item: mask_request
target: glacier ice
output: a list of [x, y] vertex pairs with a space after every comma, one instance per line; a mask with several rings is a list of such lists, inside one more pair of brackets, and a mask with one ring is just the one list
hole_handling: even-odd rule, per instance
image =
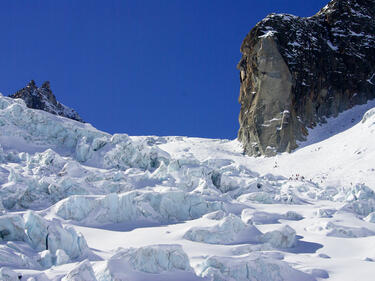
[[255, 211], [252, 209], [243, 209], [241, 214], [241, 218], [245, 223], [260, 224], [272, 224], [279, 223], [280, 218], [281, 219], [290, 220], [295, 220], [295, 221], [303, 219], [303, 216], [302, 216], [296, 212], [292, 211], [288, 211], [287, 213], [283, 214], [272, 213]]
[[70, 257], [66, 254], [64, 250], [60, 249], [58, 249], [55, 254], [56, 256], [56, 265], [60, 265], [68, 263], [70, 261]]
[[296, 242], [296, 232], [294, 229], [287, 225], [286, 225], [281, 228], [277, 230], [271, 231], [264, 234], [260, 239], [262, 242], [271, 244], [273, 247], [278, 248], [289, 248], [295, 246]]
[[353, 227], [341, 225], [339, 225], [330, 221], [326, 222], [318, 222], [314, 224], [309, 225], [306, 229], [307, 231], [318, 232], [324, 233], [325, 235], [329, 236], [345, 238], [353, 238], [373, 236], [375, 235], [375, 232], [367, 228], [363, 227]]
[[45, 268], [50, 268], [54, 263], [53, 258], [54, 258], [50, 250], [46, 250], [39, 252], [39, 253], [37, 261]]
[[6, 245], [0, 245], [0, 265], [3, 266], [8, 266], [13, 268], [17, 267], [18, 268], [29, 268], [40, 269], [41, 267], [39, 263], [31, 256], [25, 253], [33, 253], [32, 249], [27, 249], [27, 247], [17, 248], [19, 247], [14, 247], [14, 245], [9, 245], [9, 241]]
[[234, 258], [230, 257], [216, 257], [218, 256], [211, 257], [204, 261], [200, 266], [201, 276], [209, 278], [214, 281], [270, 281], [268, 280], [281, 281], [297, 280], [312, 281], [316, 279], [310, 275], [294, 269], [290, 267], [287, 263], [282, 261], [263, 256], [258, 253], [254, 253], [247, 256]]
[[61, 279], [61, 281], [95, 281], [97, 280], [90, 262], [86, 259], [78, 264], [71, 270], [70, 270], [66, 276]]
[[151, 280], [156, 276], [153, 274], [157, 274], [169, 272], [194, 272], [190, 266], [188, 257], [180, 245], [152, 245], [138, 248], [121, 249], [107, 261], [102, 264], [95, 266], [95, 274], [98, 281], [131, 280], [132, 272], [137, 272], [150, 273], [142, 280]]
[[335, 214], [337, 210], [329, 208], [319, 208], [317, 212], [317, 216], [323, 218], [330, 218]]
[[0, 280], [5, 281], [17, 281], [19, 280], [18, 276], [20, 276], [16, 272], [6, 267], [1, 267], [0, 270]]
[[226, 214], [225, 213], [223, 210], [218, 210], [220, 211], [215, 211], [207, 214], [202, 217], [205, 218], [212, 220], [222, 220]]
[[42, 111], [29, 109], [22, 100], [14, 100], [5, 97], [1, 97], [0, 108], [0, 124], [2, 136], [23, 138], [25, 141], [47, 145], [61, 149], [63, 148], [71, 152], [71, 154], [78, 162], [87, 162], [91, 163], [95, 166], [106, 168], [113, 168], [125, 170], [130, 167], [136, 167], [144, 169], [154, 169], [158, 167], [162, 161], [168, 162], [170, 157], [167, 153], [156, 147], [150, 147], [145, 143], [133, 143], [127, 135], [110, 135], [97, 130], [88, 124], [84, 124], [47, 113]]
[[363, 219], [368, 222], [375, 223], [375, 212], [370, 212], [368, 216]]
[[261, 235], [261, 233], [255, 226], [251, 225], [246, 225], [239, 217], [232, 214], [225, 217], [216, 224], [212, 226], [202, 227], [201, 226], [193, 227], [184, 234], [184, 238], [192, 241], [209, 243], [210, 244], [228, 244], [250, 242], [258, 242]]
[[362, 184], [359, 184], [351, 188], [347, 191], [345, 195], [345, 200], [347, 203], [340, 209], [348, 212], [352, 212], [362, 218], [367, 216], [371, 213], [375, 211], [375, 193], [372, 189], [367, 186]]
[[126, 260], [131, 266], [135, 270], [136, 270], [148, 273], [159, 273], [167, 271], [183, 270], [184, 271], [192, 271], [189, 261], [188, 257], [180, 245], [152, 245], [139, 248], [135, 248], [125, 249], [121, 250], [112, 257], [112, 259], [117, 259]]
[[120, 194], [111, 194], [104, 196], [72, 196], [59, 202], [54, 206], [56, 215], [64, 219], [78, 221], [87, 225], [94, 225], [124, 222], [142, 221], [171, 222], [175, 222], [198, 218], [207, 213], [218, 210], [223, 208], [222, 203], [218, 202], [211, 202], [204, 199], [200, 196], [196, 194], [187, 193], [180, 191], [164, 191], [160, 192], [144, 191], [132, 191]]
[[48, 255], [55, 255], [62, 250], [72, 259], [80, 259], [89, 254], [89, 249], [83, 236], [75, 231], [73, 227], [67, 226], [69, 227], [62, 226], [58, 220], [48, 221], [43, 218], [32, 211], [28, 211], [24, 216], [15, 214], [16, 215], [6, 215], [0, 217], [0, 231], [2, 234], [0, 241], [23, 241], [30, 245], [35, 250], [39, 252], [49, 250], [49, 252], [45, 252], [40, 255], [41, 265], [48, 266], [50, 263]]
[[327, 271], [322, 269], [312, 269], [311, 271], [311, 275], [317, 278], [321, 278], [325, 279], [329, 278], [329, 275]]
[[[231, 152], [230, 159], [220, 159], [227, 156], [229, 151], [221, 151], [221, 145], [213, 155], [201, 153], [201, 147], [195, 146], [196, 141], [215, 148], [218, 143], [232, 148], [232, 142], [216, 140], [194, 140], [182, 137], [130, 137], [124, 134], [111, 135], [99, 131], [91, 126], [26, 108], [23, 102], [0, 96], [0, 266], [4, 272], [28, 272], [22, 279], [44, 281], [53, 275], [56, 280], [144, 280], [270, 280], [310, 280], [327, 277], [328, 271], [317, 269], [304, 269], [308, 274], [295, 270], [284, 259], [288, 261], [295, 249], [287, 249], [296, 246], [296, 231], [289, 226], [303, 225], [307, 233], [314, 232], [306, 241], [328, 236], [351, 238], [375, 235], [371, 222], [375, 221], [375, 195], [371, 184], [338, 185], [320, 184], [320, 180], [304, 180], [300, 177], [291, 179], [276, 175], [281, 167], [276, 167], [273, 174], [253, 171], [252, 166], [247, 164], [248, 159], [234, 160], [240, 152]], [[178, 245], [155, 245], [136, 248], [105, 251], [90, 250], [84, 237], [68, 225], [76, 224], [87, 236], [87, 242], [98, 239], [92, 232], [92, 227], [101, 227], [100, 231], [124, 237], [121, 247], [130, 247], [132, 238], [145, 230], [136, 223], [146, 221], [155, 226], [156, 233], [165, 227], [165, 243], [181, 243], [191, 258]], [[122, 223], [138, 228], [122, 233], [106, 224]], [[360, 227], [351, 227], [345, 221], [348, 217], [355, 220], [362, 219]], [[211, 256], [215, 248], [228, 257]], [[368, 115], [362, 126], [371, 125], [372, 116]], [[328, 252], [332, 257], [331, 261], [336, 262], [335, 254]], [[295, 268], [305, 268], [298, 261]], [[291, 221], [301, 220], [300, 225]], [[92, 259], [80, 263], [85, 258]]]

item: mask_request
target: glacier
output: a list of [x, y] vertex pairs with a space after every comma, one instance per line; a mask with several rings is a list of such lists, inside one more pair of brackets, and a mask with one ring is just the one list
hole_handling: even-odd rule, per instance
[[[22, 100], [0, 96], [0, 280], [76, 280], [258, 280], [353, 280], [355, 274], [350, 271], [350, 264], [362, 271], [370, 270], [375, 256], [368, 245], [375, 236], [375, 168], [372, 161], [375, 156], [374, 131], [375, 117], [375, 102], [356, 107], [338, 116], [334, 123], [356, 120], [352, 127], [315, 142], [317, 132], [333, 129], [331, 120], [310, 132], [310, 143], [291, 154], [282, 154], [269, 158], [254, 158], [243, 155], [241, 145], [235, 140], [215, 140], [183, 137], [133, 136], [101, 132], [90, 125], [26, 107]], [[364, 275], [363, 280], [372, 280], [370, 276]]]

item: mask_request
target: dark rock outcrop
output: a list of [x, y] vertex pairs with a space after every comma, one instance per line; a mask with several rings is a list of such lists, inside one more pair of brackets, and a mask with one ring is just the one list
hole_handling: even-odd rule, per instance
[[25, 101], [27, 107], [41, 110], [57, 115], [72, 119], [80, 122], [84, 122], [81, 118], [76, 111], [58, 102], [55, 97], [50, 88], [50, 83], [47, 81], [43, 83], [41, 87], [38, 88], [33, 80], [31, 80], [28, 85], [24, 88], [18, 91], [15, 94], [8, 96], [15, 99], [19, 98]]
[[272, 156], [279, 152], [289, 152], [298, 147], [297, 141], [304, 141], [308, 133], [308, 128], [312, 128], [319, 123], [325, 122], [325, 118], [333, 116], [355, 105], [364, 103], [369, 100], [375, 98], [375, 0], [333, 0], [314, 16], [305, 18], [284, 14], [270, 14], [253, 28], [244, 40], [241, 47], [242, 57], [239, 64], [241, 86], [239, 100], [241, 107], [239, 119], [240, 127], [238, 138], [243, 145], [245, 154], [257, 156], [263, 155]]

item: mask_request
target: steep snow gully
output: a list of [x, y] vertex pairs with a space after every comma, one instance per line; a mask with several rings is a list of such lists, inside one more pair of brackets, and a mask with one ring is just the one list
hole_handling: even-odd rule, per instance
[[111, 135], [97, 130], [91, 126], [42, 111], [27, 108], [22, 100], [0, 96], [0, 280], [99, 280], [265, 280], [357, 280], [357, 274], [361, 271], [361, 280], [373, 280], [375, 255], [375, 142], [375, 101], [355, 107], [311, 131], [305, 145], [292, 154], [282, 154], [269, 158], [254, 158], [243, 155], [241, 145], [235, 140], [216, 140], [182, 137], [130, 137], [124, 134]]

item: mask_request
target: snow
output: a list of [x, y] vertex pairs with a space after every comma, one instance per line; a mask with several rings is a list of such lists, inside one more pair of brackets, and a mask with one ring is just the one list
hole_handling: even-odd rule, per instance
[[222, 281], [226, 280], [230, 281], [263, 280], [274, 280], [278, 281], [289, 280], [300, 280], [302, 281], [315, 280], [312, 276], [298, 271], [291, 268], [287, 263], [267, 257], [264, 257], [250, 254], [249, 256], [240, 258], [218, 257], [211, 257], [204, 262], [200, 267], [202, 267], [202, 271], [201, 275], [207, 277], [205, 276], [212, 278], [209, 280]]
[[203, 200], [203, 198], [195, 194], [184, 193], [180, 191], [152, 192], [130, 191], [118, 195], [113, 193], [105, 196], [85, 196], [75, 195], [59, 202], [53, 209], [53, 213], [66, 220], [74, 220], [86, 225], [100, 225], [112, 223], [141, 221], [160, 222], [178, 222], [191, 219], [198, 218], [205, 214], [222, 208], [220, 202], [211, 202]]
[[280, 229], [265, 233], [261, 238], [261, 241], [266, 243], [270, 243], [273, 247], [278, 248], [290, 248], [296, 245], [296, 233], [294, 229], [287, 225], [285, 225]]
[[374, 82], [372, 81], [375, 76], [375, 72], [371, 77], [371, 78], [367, 80], [367, 82], [373, 85], [374, 85]]
[[310, 130], [306, 141], [292, 154], [285, 153], [269, 158], [254, 158], [243, 155], [241, 145], [235, 140], [217, 140], [185, 137], [129, 136], [122, 134], [111, 135], [97, 130], [92, 126], [37, 110], [28, 109], [22, 101], [0, 96], [0, 280], [18, 280], [18, 273], [25, 280], [282, 280], [355, 280], [361, 271], [361, 280], [373, 280], [373, 244], [375, 233], [375, 170], [373, 162], [375, 155], [375, 100], [355, 107]]
[[192, 241], [208, 243], [213, 244], [238, 244], [246, 242], [258, 242], [261, 235], [261, 233], [256, 227], [251, 225], [247, 225], [238, 217], [234, 215], [229, 215], [216, 223], [215, 225], [208, 227], [194, 227], [190, 229], [185, 233], [184, 238]]
[[2, 281], [16, 281], [18, 278], [18, 274], [10, 269], [5, 267], [1, 267], [3, 268], [0, 268], [0, 277]]
[[93, 269], [89, 260], [86, 259], [78, 264], [63, 278], [62, 277], [62, 281], [87, 281], [85, 280], [95, 281], [97, 280], [94, 273]]
[[275, 32], [276, 34], [277, 32], [273, 30], [268, 30], [262, 35], [258, 37], [261, 38], [265, 38], [274, 36]]
[[331, 41], [327, 40], [327, 45], [334, 51], [338, 51], [338, 47], [333, 45]]
[[[176, 276], [193, 276], [193, 270], [190, 266], [188, 257], [182, 249], [180, 245], [153, 245], [151, 246], [141, 247], [139, 248], [121, 249], [107, 261], [101, 264], [95, 265], [95, 274], [98, 281], [121, 280], [154, 280], [156, 274], [160, 275], [167, 279], [168, 274], [172, 273]], [[139, 275], [143, 276], [140, 279]]]

